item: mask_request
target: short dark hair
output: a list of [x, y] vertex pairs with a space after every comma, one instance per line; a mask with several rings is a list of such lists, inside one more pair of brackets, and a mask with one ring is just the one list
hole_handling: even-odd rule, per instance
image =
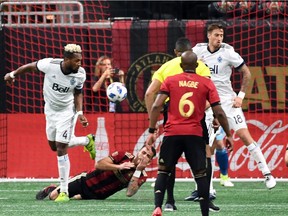
[[151, 145], [151, 149], [153, 153], [153, 157], [157, 156], [156, 155], [156, 149], [152, 146]]
[[[152, 146], [151, 145], [152, 154], [153, 152], [152, 158], [156, 156], [156, 149]], [[141, 149], [142, 149], [148, 146], [144, 145], [143, 145]]]
[[225, 26], [223, 24], [219, 23], [212, 23], [210, 24], [209, 24], [207, 28], [207, 32], [211, 32], [216, 29], [221, 29], [225, 30]]
[[69, 58], [69, 59], [73, 58], [75, 53], [80, 53], [78, 52], [70, 52], [64, 51], [64, 55], [63, 53], [64, 57], [65, 58]]
[[179, 37], [175, 44], [175, 49], [179, 52], [184, 52], [192, 49], [192, 45], [189, 39], [184, 37], [181, 37], [180, 39]]

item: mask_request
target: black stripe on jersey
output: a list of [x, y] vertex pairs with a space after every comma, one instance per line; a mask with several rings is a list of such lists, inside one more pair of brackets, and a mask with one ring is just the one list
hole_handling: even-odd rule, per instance
[[163, 91], [159, 91], [158, 94], [164, 94], [169, 96], [169, 92]]
[[216, 102], [212, 104], [210, 104], [211, 107], [218, 106], [216, 105], [221, 105], [220, 101], [219, 101], [217, 102]]
[[130, 61], [131, 63], [135, 62], [138, 58], [148, 53], [148, 35], [149, 25], [149, 21], [143, 21], [139, 22], [135, 21], [134, 23], [133, 21], [130, 30]]
[[235, 67], [235, 70], [239, 70], [245, 63], [245, 61], [244, 61], [237, 67]]
[[175, 44], [178, 38], [183, 37], [185, 37], [186, 27], [186, 22], [182, 21], [172, 20], [173, 21], [169, 21], [168, 25], [167, 36], [167, 51], [170, 55], [174, 56], [175, 54], [174, 52]]

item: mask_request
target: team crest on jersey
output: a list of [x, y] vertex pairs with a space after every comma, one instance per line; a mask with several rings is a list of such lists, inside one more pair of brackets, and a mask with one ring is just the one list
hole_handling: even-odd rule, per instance
[[217, 59], [220, 64], [222, 61], [222, 57], [220, 55]]
[[129, 159], [133, 159], [134, 157], [134, 155], [128, 152], [125, 153], [125, 154]]
[[145, 112], [146, 108], [144, 100], [144, 96], [147, 89], [151, 81], [152, 76], [155, 71], [163, 64], [174, 57], [170, 55], [165, 53], [151, 53], [140, 57], [134, 62], [132, 64], [128, 70], [126, 80], [126, 86], [128, 91], [127, 98], [129, 102], [130, 108], [135, 112]]
[[70, 79], [70, 84], [73, 85], [76, 83], [75, 77], [72, 77], [71, 81]]

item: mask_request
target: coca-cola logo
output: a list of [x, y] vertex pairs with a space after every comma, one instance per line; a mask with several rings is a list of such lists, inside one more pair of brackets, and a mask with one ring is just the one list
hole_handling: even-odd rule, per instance
[[[272, 125], [267, 125], [257, 120], [248, 120], [247, 122], [248, 126], [250, 124], [260, 130], [261, 133], [259, 139], [256, 141], [261, 149], [270, 170], [272, 171], [280, 165], [283, 160], [283, 156], [282, 151], [286, 146], [287, 143], [275, 143], [278, 141], [275, 141], [277, 136], [281, 136], [281, 133], [285, 131], [288, 127], [288, 125], [283, 125], [283, 120], [278, 120], [271, 124]], [[239, 170], [242, 167], [247, 163], [248, 165], [247, 169], [250, 171], [254, 171], [257, 167], [255, 160], [251, 157], [246, 147], [247, 146], [243, 146], [232, 152], [229, 157], [230, 165], [230, 170], [235, 171]], [[233, 139], [235, 142], [240, 141], [235, 132], [233, 135]]]
[[[275, 170], [277, 168], [281, 171], [280, 165], [283, 164], [283, 157], [287, 144], [288, 144], [286, 139], [282, 137], [288, 127], [283, 120], [278, 120], [268, 125], [258, 120], [252, 119], [246, 121], [247, 122], [250, 132], [255, 140], [258, 144], [261, 149], [263, 154], [266, 159], [268, 166], [271, 171]], [[233, 139], [235, 143], [234, 151], [229, 155], [229, 167], [231, 171], [236, 171], [245, 169], [248, 172], [252, 172], [257, 169], [257, 165], [254, 159], [250, 157], [250, 153], [236, 134], [234, 131], [233, 135]], [[136, 145], [134, 149], [134, 154], [139, 151], [148, 136], [148, 129], [146, 129], [139, 138]], [[190, 169], [189, 165], [184, 159], [184, 157], [178, 161], [177, 168], [183, 171]], [[158, 137], [155, 143], [155, 146], [157, 150], [157, 154], [154, 160], [158, 159], [159, 148], [163, 137], [163, 133], [161, 132]], [[157, 163], [152, 163], [151, 167], [147, 167], [147, 171], [152, 171], [157, 170]], [[158, 125], [162, 125], [163, 121], [162, 120], [158, 122]], [[285, 143], [282, 141], [285, 140]]]

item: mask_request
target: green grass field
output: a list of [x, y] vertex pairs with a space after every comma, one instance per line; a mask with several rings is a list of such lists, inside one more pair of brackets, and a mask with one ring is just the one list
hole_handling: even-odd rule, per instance
[[[81, 200], [71, 200], [70, 202], [60, 204], [46, 199], [42, 201], [35, 200], [35, 195], [38, 190], [49, 184], [41, 182], [32, 182], [28, 183], [18, 182], [2, 182], [0, 185], [0, 215], [11, 216], [58, 216], [72, 216], [76, 215], [87, 216], [103, 216], [128, 216], [126, 215], [144, 216], [151, 215], [154, 204], [153, 189], [150, 182], [143, 185], [134, 197], [128, 198], [125, 195], [125, 190], [119, 192], [106, 200], [91, 200], [87, 201]], [[214, 202], [222, 208], [219, 213], [210, 212], [210, 215], [221, 216], [284, 216], [288, 215], [288, 207], [287, 203], [288, 199], [288, 182], [279, 182], [276, 187], [272, 191], [267, 190], [262, 182], [244, 182], [246, 183], [235, 182], [235, 188], [226, 188], [219, 186], [219, 182], [215, 182], [214, 186], [217, 192], [217, 198]], [[175, 191], [176, 205], [179, 209], [175, 212], [164, 212], [163, 215], [168, 216], [185, 216], [190, 215], [197, 216], [201, 215], [198, 202], [183, 201], [186, 196], [190, 194], [191, 189], [194, 189], [194, 184], [190, 182], [176, 182]]]

